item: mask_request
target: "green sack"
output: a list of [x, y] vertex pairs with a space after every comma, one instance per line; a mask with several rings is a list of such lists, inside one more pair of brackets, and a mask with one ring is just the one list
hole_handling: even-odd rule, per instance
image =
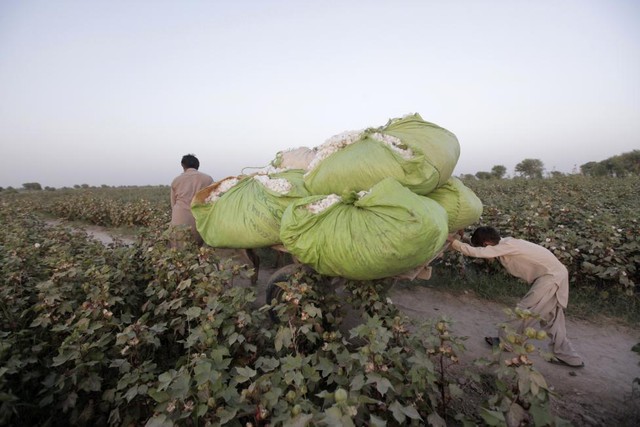
[[[291, 202], [309, 194], [304, 187], [301, 170], [290, 170], [281, 173], [252, 175], [236, 179], [232, 177], [208, 187], [196, 194], [192, 202], [191, 209], [196, 221], [196, 227], [205, 243], [213, 247], [230, 248], [257, 248], [280, 244], [280, 220], [285, 209]], [[221, 188], [225, 185], [230, 188]]]
[[324, 196], [310, 196], [293, 202], [284, 213], [281, 223], [281, 239], [286, 248], [301, 262], [309, 265], [321, 274], [359, 280], [370, 280], [393, 276], [406, 272], [426, 262], [442, 248], [447, 236], [447, 214], [440, 205], [432, 200], [412, 192], [392, 178], [387, 178], [376, 185], [368, 192], [357, 196], [353, 194], [350, 201], [336, 195]]
[[436, 201], [445, 209], [448, 215], [448, 225], [449, 233], [453, 233], [457, 231], [465, 228], [473, 224], [479, 220], [483, 210], [482, 202], [472, 190], [464, 185], [458, 178], [451, 177], [446, 184], [427, 195], [427, 197]]
[[398, 119], [391, 120], [383, 127], [359, 132], [342, 134], [332, 138], [320, 147], [316, 147], [317, 157], [310, 165], [304, 179], [306, 186], [312, 194], [341, 194], [348, 191], [358, 191], [367, 190], [385, 178], [392, 177], [417, 194], [425, 195], [446, 182], [451, 175], [459, 158], [460, 150], [458, 141], [454, 134], [434, 124], [424, 121], [417, 113]]

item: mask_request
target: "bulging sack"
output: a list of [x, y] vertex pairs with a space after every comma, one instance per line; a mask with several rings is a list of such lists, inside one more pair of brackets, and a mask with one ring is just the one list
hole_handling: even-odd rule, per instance
[[323, 275], [340, 276], [355, 280], [369, 280], [394, 276], [412, 269], [429, 260], [442, 248], [447, 236], [447, 216], [443, 208], [433, 200], [418, 195], [404, 187], [393, 178], [387, 178], [375, 185], [370, 191], [347, 195], [311, 196], [297, 200], [286, 209], [281, 222], [281, 239], [286, 248], [301, 262], [309, 265]]
[[341, 194], [348, 191], [360, 191], [369, 189], [385, 178], [391, 177], [417, 194], [425, 195], [446, 182], [451, 175], [459, 158], [460, 150], [458, 141], [454, 134], [432, 123], [426, 122], [417, 113], [398, 119], [392, 119], [384, 127], [344, 133], [331, 138], [321, 146], [315, 148], [316, 156], [310, 164], [304, 178], [305, 185], [312, 194]]
[[481, 201], [473, 191], [467, 187], [457, 177], [451, 177], [446, 184], [429, 193], [427, 197], [436, 201], [444, 208], [448, 216], [448, 225], [449, 233], [453, 233], [458, 230], [463, 229], [475, 223], [480, 219], [483, 209], [483, 205]]
[[290, 169], [299, 169], [306, 170], [315, 157], [316, 152], [312, 149], [305, 147], [300, 147], [298, 148], [285, 150], [277, 153], [275, 159], [270, 164], [273, 168], [289, 170]]
[[237, 177], [230, 177], [215, 183], [197, 193], [192, 202], [191, 209], [196, 221], [196, 227], [205, 243], [213, 247], [228, 248], [255, 248], [271, 246], [280, 243], [280, 221], [284, 211], [290, 203], [309, 194], [304, 187], [301, 170], [291, 170], [267, 175], [261, 174]]

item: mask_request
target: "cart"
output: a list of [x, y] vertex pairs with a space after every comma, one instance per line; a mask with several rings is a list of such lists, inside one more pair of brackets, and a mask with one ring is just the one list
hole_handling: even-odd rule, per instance
[[[265, 302], [269, 306], [274, 300], [281, 302], [283, 290], [279, 284], [287, 282], [296, 274], [300, 272], [315, 273], [312, 267], [299, 262], [293, 257], [293, 262], [280, 268], [271, 275], [267, 282]], [[442, 254], [450, 247], [450, 242], [447, 241], [438, 252], [427, 261], [411, 270], [401, 274], [383, 279], [393, 280], [392, 288], [398, 280], [407, 280], [412, 281], [416, 279], [427, 280], [431, 279], [432, 269], [431, 263], [442, 256]], [[327, 288], [334, 290], [344, 284], [347, 279], [342, 277], [331, 277], [327, 276]], [[257, 277], [259, 270], [259, 260], [257, 256], [248, 253], [250, 259], [254, 262], [255, 276]], [[285, 247], [280, 244], [270, 247], [276, 251], [284, 254], [289, 253]]]

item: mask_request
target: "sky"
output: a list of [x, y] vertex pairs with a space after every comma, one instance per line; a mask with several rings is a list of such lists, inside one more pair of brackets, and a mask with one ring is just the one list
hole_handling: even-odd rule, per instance
[[503, 164], [511, 176], [517, 163], [529, 157], [542, 160], [547, 171], [571, 172], [583, 164], [640, 149], [640, 2], [633, 0], [504, 0], [380, 1], [338, 0], [134, 1], [0, 0], [0, 187], [20, 187], [29, 181], [56, 188], [77, 185], [168, 185], [181, 171], [180, 158], [190, 152], [200, 158], [201, 170], [217, 180], [242, 173], [244, 168], [267, 166], [279, 151], [303, 146], [314, 147], [340, 132], [384, 125], [390, 119], [414, 112], [456, 134], [462, 152], [453, 174], [474, 174]]

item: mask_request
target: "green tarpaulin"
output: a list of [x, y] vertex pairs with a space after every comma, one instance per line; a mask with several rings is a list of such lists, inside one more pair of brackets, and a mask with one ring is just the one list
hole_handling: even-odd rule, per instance
[[194, 197], [191, 209], [196, 221], [196, 227], [205, 242], [210, 246], [232, 248], [256, 248], [270, 246], [280, 243], [280, 219], [287, 206], [294, 201], [309, 194], [304, 187], [301, 170], [289, 170], [289, 171], [267, 175], [253, 175], [245, 177], [214, 201], [207, 201], [206, 197], [212, 190], [202, 191]]
[[482, 202], [472, 190], [464, 185], [458, 178], [451, 177], [447, 183], [427, 195], [427, 197], [436, 201], [446, 210], [448, 217], [448, 228], [450, 233], [454, 233], [458, 230], [463, 229], [477, 222], [482, 214], [483, 208]]
[[[356, 141], [340, 148], [323, 159], [305, 175], [305, 185], [312, 194], [341, 194], [345, 192], [367, 190], [385, 178], [392, 177], [415, 193], [425, 195], [446, 182], [451, 175], [459, 157], [460, 149], [458, 141], [454, 134], [432, 123], [424, 121], [417, 113], [400, 119], [394, 119], [381, 128], [365, 130]], [[317, 148], [322, 152], [322, 146]]]
[[326, 202], [325, 196], [311, 196], [293, 202], [284, 213], [281, 223], [281, 239], [286, 248], [301, 262], [309, 265], [321, 274], [344, 277], [356, 280], [368, 280], [393, 276], [407, 271], [420, 265], [428, 260], [442, 248], [447, 236], [447, 216], [443, 208], [432, 200], [418, 195], [404, 187], [393, 178], [387, 178], [376, 185], [365, 195], [359, 198], [355, 202], [342, 200], [314, 214], [312, 207]]

